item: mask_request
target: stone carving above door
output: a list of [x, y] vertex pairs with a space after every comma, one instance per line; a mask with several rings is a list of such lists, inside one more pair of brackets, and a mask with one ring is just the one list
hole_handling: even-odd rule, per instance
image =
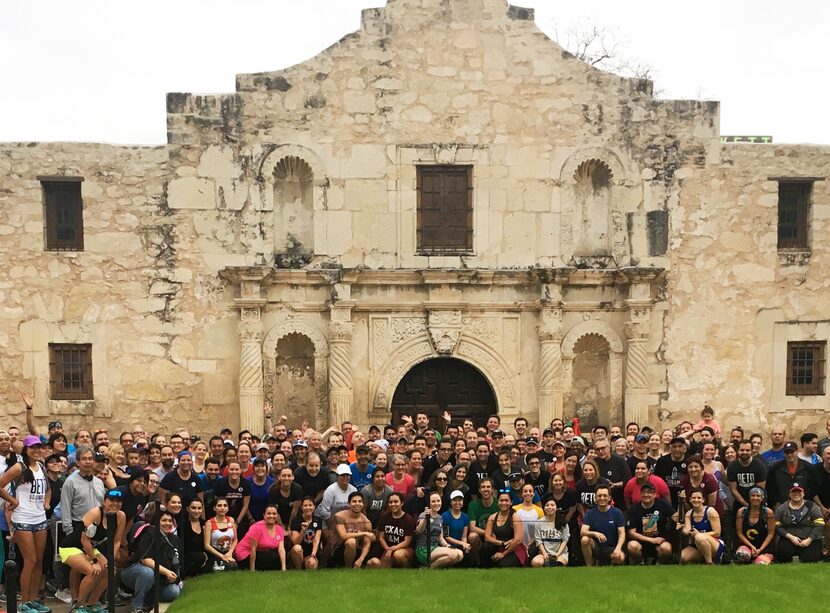
[[429, 311], [428, 318], [428, 328], [430, 339], [435, 350], [440, 355], [451, 355], [455, 350], [461, 337], [462, 325], [462, 316], [461, 311]]

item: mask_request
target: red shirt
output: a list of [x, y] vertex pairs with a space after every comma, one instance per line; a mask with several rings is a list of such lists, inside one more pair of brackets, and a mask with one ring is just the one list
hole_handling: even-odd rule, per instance
[[[637, 483], [636, 477], [632, 477], [624, 487], [624, 499], [627, 506], [639, 504], [641, 500], [640, 493], [640, 489], [641, 485]], [[655, 487], [656, 497], [663, 499], [668, 498], [670, 494], [667, 484], [662, 478], [651, 473], [648, 478], [648, 482]]]

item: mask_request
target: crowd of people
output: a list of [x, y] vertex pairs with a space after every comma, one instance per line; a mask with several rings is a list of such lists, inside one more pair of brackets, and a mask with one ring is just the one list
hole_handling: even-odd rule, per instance
[[[314, 570], [319, 568], [504, 567], [646, 564], [691, 564], [816, 562], [828, 559], [830, 500], [830, 418], [824, 438], [809, 431], [790, 441], [784, 427], [774, 426], [767, 436], [737, 428], [722, 432], [711, 408], [705, 407], [698, 423], [685, 422], [659, 432], [638, 423], [579, 431], [579, 424], [556, 419], [541, 429], [519, 416], [508, 430], [494, 414], [480, 428], [467, 418], [456, 424], [446, 412], [433, 425], [425, 413], [402, 417], [402, 424], [368, 428], [365, 433], [348, 422], [318, 433], [306, 423], [290, 429], [284, 416], [274, 423], [270, 405], [264, 409], [264, 435], [227, 429], [204, 440], [183, 431], [149, 434], [139, 424], [124, 433], [81, 429], [70, 440], [57, 420], [42, 433], [32, 415], [32, 399], [24, 394], [28, 435], [15, 426], [0, 431], [0, 525], [4, 538], [0, 556], [17, 556], [22, 613], [50, 611], [45, 598], [59, 598], [81, 613], [101, 611], [110, 564], [118, 569], [119, 594], [137, 611], [178, 596], [186, 577], [239, 570]], [[161, 587], [154, 591], [156, 567]]]

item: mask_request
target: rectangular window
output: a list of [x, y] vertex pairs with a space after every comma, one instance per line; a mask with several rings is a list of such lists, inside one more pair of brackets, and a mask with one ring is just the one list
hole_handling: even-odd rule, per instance
[[50, 395], [51, 399], [76, 400], [93, 399], [92, 361], [91, 356], [91, 344], [49, 344], [50, 372]]
[[808, 341], [806, 342], [787, 342], [787, 372], [786, 395], [794, 396], [815, 395], [825, 395], [825, 357], [826, 341]]
[[812, 189], [812, 182], [808, 181], [789, 182], [785, 181], [779, 181], [778, 218], [778, 249], [806, 249], [810, 248], [809, 237], [810, 200]]
[[418, 166], [417, 171], [418, 206], [417, 211], [417, 247], [419, 253], [428, 255], [433, 254], [443, 255], [464, 254], [473, 252], [472, 166]]
[[83, 238], [83, 206], [81, 192], [81, 177], [55, 177], [56, 180], [40, 178], [43, 191], [46, 250], [82, 251], [84, 247]]

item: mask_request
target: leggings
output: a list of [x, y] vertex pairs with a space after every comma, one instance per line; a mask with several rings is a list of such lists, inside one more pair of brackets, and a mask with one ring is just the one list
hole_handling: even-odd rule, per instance
[[[257, 550], [255, 562], [255, 570], [259, 571], [264, 570], [277, 570], [281, 569], [281, 563], [278, 552], [275, 550]], [[238, 561], [239, 569], [249, 569], [249, 557]]]
[[820, 561], [822, 552], [822, 540], [813, 541], [807, 548], [798, 547], [785, 538], [779, 538], [776, 553], [776, 561], [784, 563], [792, 562], [793, 556], [798, 556], [801, 563], [814, 563]]
[[481, 565], [486, 568], [499, 567], [499, 568], [522, 567], [522, 564], [514, 552], [513, 552], [494, 562], [491, 557], [501, 549], [490, 543], [485, 543], [481, 545], [480, 556]]

